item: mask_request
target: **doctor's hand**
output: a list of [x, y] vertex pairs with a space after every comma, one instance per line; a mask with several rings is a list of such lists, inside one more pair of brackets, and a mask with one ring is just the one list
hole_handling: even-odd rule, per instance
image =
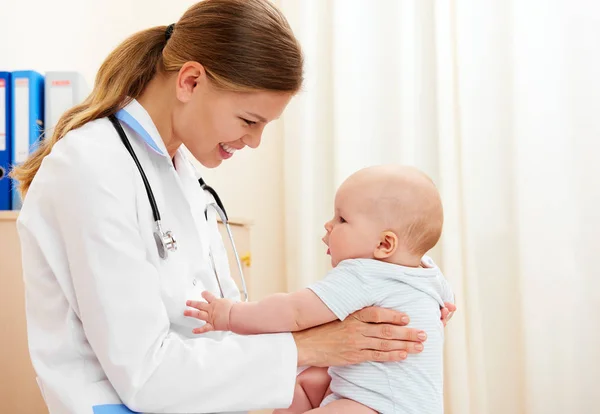
[[188, 309], [184, 310], [184, 315], [196, 318], [206, 322], [204, 326], [193, 329], [193, 333], [198, 334], [213, 331], [226, 331], [230, 330], [230, 312], [233, 306], [233, 302], [227, 299], [218, 298], [209, 292], [204, 291], [201, 296], [208, 302], [187, 300], [186, 305], [189, 307], [196, 308], [192, 310]]
[[404, 360], [409, 354], [420, 353], [423, 349], [423, 343], [427, 337], [424, 331], [403, 326], [409, 323], [408, 315], [392, 310], [376, 307], [367, 307], [347, 317], [344, 321], [336, 321], [299, 332], [292, 333], [298, 349], [298, 366], [315, 366], [320, 367], [350, 365], [368, 361], [383, 362]]

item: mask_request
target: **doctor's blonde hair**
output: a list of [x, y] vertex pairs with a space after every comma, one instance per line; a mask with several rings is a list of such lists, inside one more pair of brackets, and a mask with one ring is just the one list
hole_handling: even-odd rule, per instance
[[52, 134], [41, 141], [37, 148], [25, 162], [12, 170], [11, 177], [19, 182], [18, 189], [24, 198], [45, 156], [49, 154], [54, 144], [69, 132], [82, 126], [88, 122], [114, 114], [134, 99], [138, 98], [155, 74], [178, 71], [187, 61], [196, 61], [203, 65], [208, 77], [219, 87], [229, 90], [244, 92], [263, 90], [295, 93], [301, 88], [303, 77], [303, 59], [301, 49], [287, 21], [280, 11], [267, 0], [205, 0], [190, 7], [176, 24], [169, 39], [166, 35], [167, 26], [159, 26], [139, 32], [124, 41], [108, 56], [99, 69], [92, 92], [84, 102], [70, 109], [61, 117]]

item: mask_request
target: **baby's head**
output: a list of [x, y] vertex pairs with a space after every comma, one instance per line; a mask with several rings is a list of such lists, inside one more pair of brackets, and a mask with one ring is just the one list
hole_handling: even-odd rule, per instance
[[326, 234], [323, 240], [328, 246], [334, 268], [341, 260], [356, 258], [370, 258], [408, 266], [418, 267], [423, 255], [436, 245], [440, 237], [443, 223], [443, 211], [440, 196], [432, 180], [422, 172], [413, 167], [392, 165], [384, 165], [365, 168], [355, 173], [343, 182], [336, 194], [334, 218], [325, 224]]

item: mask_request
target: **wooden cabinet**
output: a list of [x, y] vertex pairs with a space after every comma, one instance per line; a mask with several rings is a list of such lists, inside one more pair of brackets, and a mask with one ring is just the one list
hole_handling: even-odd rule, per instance
[[[0, 325], [2, 336], [2, 344], [0, 348], [0, 413], [23, 414], [40, 414], [48, 412], [42, 398], [35, 379], [35, 373], [31, 364], [28, 351], [25, 314], [24, 289], [22, 274], [20, 245], [16, 228], [17, 213], [0, 211]], [[244, 272], [249, 290], [251, 286], [250, 268], [251, 264], [249, 223], [239, 220], [231, 220], [231, 228], [236, 244], [237, 250], [242, 258]], [[231, 251], [231, 247], [224, 226], [219, 222], [220, 229], [230, 256], [230, 263], [233, 275], [240, 288], [237, 267]]]
[[0, 349], [0, 413], [37, 414], [48, 413], [35, 379], [35, 374], [29, 358], [25, 314], [24, 289], [22, 277], [20, 246], [15, 223], [17, 213], [0, 211], [0, 307], [0, 326], [2, 330], [2, 345]]

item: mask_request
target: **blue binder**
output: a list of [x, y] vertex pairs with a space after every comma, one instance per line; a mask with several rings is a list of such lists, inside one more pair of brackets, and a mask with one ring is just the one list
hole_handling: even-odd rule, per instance
[[[43, 131], [44, 109], [44, 78], [40, 73], [33, 71], [14, 71], [12, 75], [12, 162], [13, 166], [18, 165], [25, 161], [38, 142]], [[19, 210], [22, 202], [18, 192], [13, 187], [12, 196], [12, 210]]]
[[11, 182], [8, 176], [12, 157], [12, 153], [11, 107], [11, 74], [8, 72], [0, 72], [0, 210], [11, 210]]

